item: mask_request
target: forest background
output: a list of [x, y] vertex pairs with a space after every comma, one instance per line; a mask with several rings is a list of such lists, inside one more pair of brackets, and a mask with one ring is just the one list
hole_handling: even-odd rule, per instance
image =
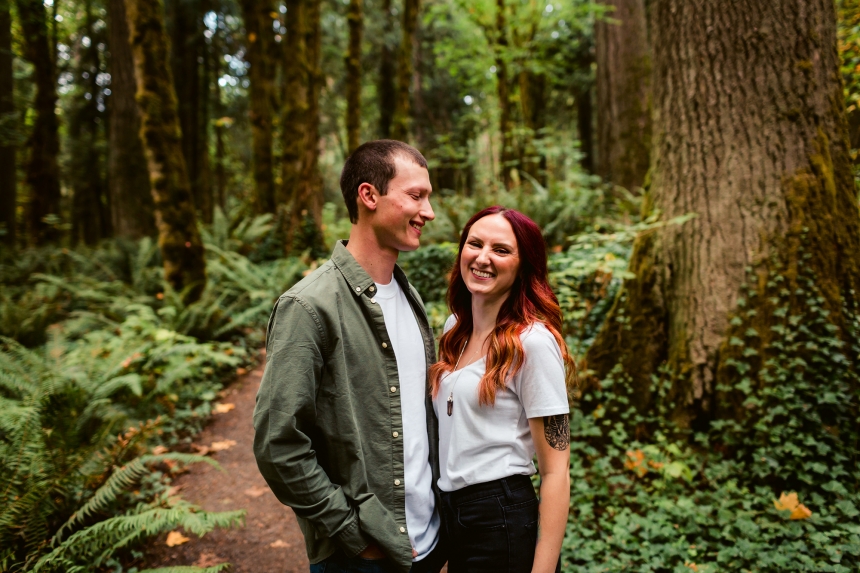
[[186, 463], [215, 463], [191, 449], [192, 436], [224, 406], [218, 393], [257, 359], [273, 299], [318, 265], [350, 228], [337, 183], [342, 160], [362, 141], [386, 136], [413, 142], [429, 159], [437, 219], [426, 229], [421, 250], [400, 257], [438, 329], [445, 317], [444, 290], [459, 231], [469, 215], [494, 202], [522, 210], [543, 226], [569, 344], [581, 361], [580, 386], [571, 389], [572, 502], [562, 561], [568, 571], [860, 571], [860, 308], [860, 230], [856, 184], [860, 130], [860, 7], [855, 0], [690, 2], [675, 0], [473, 0], [0, 0], [0, 571], [138, 571], [145, 539], [175, 530], [197, 533], [241, 525], [242, 512], [207, 513], [180, 499], [170, 482]]

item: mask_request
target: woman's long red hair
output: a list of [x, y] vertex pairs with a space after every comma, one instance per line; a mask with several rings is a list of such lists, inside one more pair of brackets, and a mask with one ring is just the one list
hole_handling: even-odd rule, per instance
[[566, 372], [568, 388], [576, 378], [576, 368], [561, 333], [562, 317], [559, 302], [549, 286], [546, 245], [539, 226], [527, 216], [517, 211], [497, 205], [484, 209], [473, 216], [465, 226], [460, 238], [457, 258], [450, 276], [446, 300], [449, 310], [457, 319], [456, 325], [440, 338], [439, 360], [429, 368], [432, 396], [437, 396], [443, 375], [453, 370], [462, 349], [472, 333], [473, 325], [471, 295], [464, 282], [460, 269], [462, 252], [471, 227], [479, 220], [490, 215], [501, 214], [510, 224], [516, 237], [520, 263], [517, 278], [497, 317], [495, 328], [489, 337], [489, 347], [486, 359], [486, 370], [479, 386], [479, 403], [483, 405], [494, 404], [496, 391], [506, 389], [506, 380], [518, 372], [524, 361], [524, 352], [520, 336], [531, 325], [540, 322], [553, 334], [561, 350]]

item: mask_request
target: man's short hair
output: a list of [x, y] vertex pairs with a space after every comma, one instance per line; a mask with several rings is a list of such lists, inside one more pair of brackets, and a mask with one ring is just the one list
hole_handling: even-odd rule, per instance
[[363, 183], [368, 183], [374, 186], [381, 195], [386, 195], [388, 183], [396, 176], [395, 158], [399, 157], [413, 162], [419, 166], [427, 169], [427, 162], [423, 155], [415, 148], [405, 143], [396, 140], [382, 139], [367, 142], [358, 147], [348, 158], [345, 163], [341, 174], [340, 183], [342, 194], [348, 210], [350, 221], [355, 224], [358, 219], [358, 207], [357, 202], [359, 186]]

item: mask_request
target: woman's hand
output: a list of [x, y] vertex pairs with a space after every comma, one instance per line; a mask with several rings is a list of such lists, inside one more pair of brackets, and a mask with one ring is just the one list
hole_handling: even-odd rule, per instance
[[566, 528], [570, 498], [570, 475], [569, 471], [570, 453], [570, 439], [569, 418], [567, 414], [529, 419], [530, 430], [537, 454], [539, 471], [541, 478], [539, 516], [539, 536], [533, 565], [532, 573], [554, 573], [557, 564]]

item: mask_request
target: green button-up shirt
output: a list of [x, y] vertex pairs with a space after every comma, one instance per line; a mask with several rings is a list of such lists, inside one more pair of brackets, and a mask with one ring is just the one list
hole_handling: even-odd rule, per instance
[[[374, 281], [345, 248], [345, 243], [337, 243], [331, 259], [279, 298], [268, 323], [266, 365], [254, 412], [254, 453], [261, 473], [279, 500], [294, 510], [305, 538], [310, 563], [322, 561], [340, 548], [353, 557], [374, 540], [405, 573], [412, 565], [412, 552], [406, 524], [400, 383], [396, 360], [380, 306], [375, 301]], [[413, 310], [421, 332], [428, 366], [435, 361], [434, 339], [421, 300], [398, 266], [393, 271]], [[434, 489], [438, 479], [438, 428], [425, 375], [427, 427]]]

